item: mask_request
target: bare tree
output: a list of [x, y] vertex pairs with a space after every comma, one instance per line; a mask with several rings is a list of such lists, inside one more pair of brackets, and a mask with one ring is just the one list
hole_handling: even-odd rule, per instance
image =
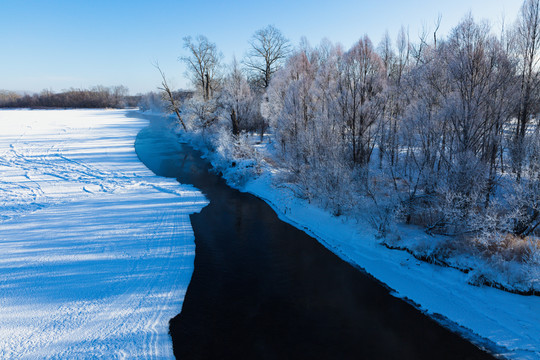
[[340, 94], [338, 100], [340, 110], [346, 123], [352, 147], [352, 160], [354, 164], [358, 164], [363, 167], [369, 163], [374, 144], [373, 126], [378, 118], [381, 108], [375, 99], [383, 88], [385, 69], [382, 61], [373, 48], [372, 44], [368, 37], [364, 36], [343, 56], [343, 60], [340, 65], [340, 76], [338, 82], [338, 90]]
[[527, 128], [530, 118], [537, 109], [533, 109], [536, 102], [533, 98], [533, 94], [540, 83], [537, 74], [537, 70], [539, 58], [540, 36], [540, 0], [525, 0], [521, 8], [520, 16], [517, 23], [516, 36], [517, 55], [519, 64], [520, 88], [519, 98], [518, 121], [515, 134], [514, 155], [514, 165], [518, 180], [520, 179], [522, 163], [525, 153], [524, 145]]
[[251, 48], [244, 62], [245, 66], [249, 69], [252, 74], [252, 78], [255, 83], [264, 89], [268, 87], [272, 76], [281, 66], [290, 50], [289, 42], [276, 27], [270, 25], [262, 29], [257, 31], [253, 36], [250, 42]]
[[159, 71], [162, 78], [162, 87], [158, 88], [162, 91], [162, 96], [164, 100], [170, 103], [168, 110], [175, 113], [185, 132], [187, 130], [186, 126], [183, 120], [180, 113], [179, 108], [173, 93], [170, 88], [168, 84], [164, 73], [157, 62], [153, 66]]
[[437, 20], [435, 22], [435, 28], [433, 32], [433, 38], [434, 42], [433, 44], [434, 48], [437, 48], [437, 33], [440, 27], [441, 22], [442, 18], [442, 14], [439, 13], [438, 16]]
[[233, 135], [239, 135], [241, 130], [245, 129], [250, 117], [254, 111], [253, 107], [253, 96], [247, 80], [245, 76], [242, 72], [236, 59], [234, 57], [231, 67], [230, 72], [225, 79], [223, 88], [218, 98], [219, 105], [226, 110], [231, 121]]
[[392, 47], [391, 39], [389, 34], [387, 30], [377, 48], [378, 53], [380, 56], [385, 68], [387, 78], [390, 77], [394, 65], [395, 59], [395, 54]]
[[426, 61], [426, 51], [431, 48], [433, 49], [437, 49], [437, 33], [440, 27], [442, 16], [443, 15], [439, 14], [437, 19], [434, 23], [435, 28], [433, 31], [433, 44], [428, 43], [428, 36], [429, 30], [426, 24], [423, 24], [422, 29], [418, 36], [419, 43], [415, 44], [410, 42], [410, 50], [411, 56], [415, 61], [415, 66], [418, 66]]
[[396, 44], [398, 52], [397, 56], [396, 65], [396, 81], [398, 85], [400, 84], [404, 69], [408, 65], [410, 52], [410, 44], [408, 30], [406, 33], [404, 26], [401, 26], [400, 30], [398, 34]]
[[420, 33], [419, 31], [418, 37], [419, 43], [411, 43], [411, 55], [415, 62], [415, 66], [419, 66], [423, 62], [425, 51], [429, 46], [427, 40], [428, 31], [426, 25], [424, 24]]
[[223, 57], [222, 53], [218, 51], [216, 44], [210, 42], [204, 35], [198, 35], [194, 40], [189, 36], [184, 38], [184, 48], [189, 51], [189, 55], [178, 58], [188, 66], [187, 73], [193, 83], [203, 96], [204, 100], [210, 99], [218, 88], [220, 83], [220, 75], [221, 61]]

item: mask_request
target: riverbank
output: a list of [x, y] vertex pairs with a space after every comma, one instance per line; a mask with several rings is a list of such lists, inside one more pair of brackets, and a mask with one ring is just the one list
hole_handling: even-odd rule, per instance
[[[278, 185], [279, 171], [269, 163], [246, 159], [243, 163], [226, 157], [228, 149], [218, 148], [210, 149], [200, 134], [182, 135], [182, 138], [203, 151], [205, 155], [224, 176], [232, 186], [255, 195], [266, 201], [276, 212], [280, 218], [318, 239], [325, 246], [346, 261], [361, 268], [391, 288], [395, 296], [414, 303], [417, 308], [476, 343], [497, 349], [497, 353], [509, 358], [522, 359], [540, 359], [540, 339], [537, 335], [540, 331], [540, 297], [514, 294], [493, 288], [468, 284], [471, 274], [451, 268], [420, 261], [406, 251], [390, 249], [382, 244], [375, 231], [367, 221], [334, 216], [327, 211], [296, 197], [292, 189]], [[400, 229], [406, 236], [430, 244], [431, 238], [420, 230], [409, 227]]]

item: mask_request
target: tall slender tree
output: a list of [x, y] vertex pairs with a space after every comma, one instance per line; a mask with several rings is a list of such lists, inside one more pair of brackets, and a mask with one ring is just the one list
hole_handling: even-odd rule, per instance
[[517, 115], [517, 126], [515, 131], [514, 156], [514, 166], [517, 176], [518, 182], [521, 177], [522, 164], [525, 153], [525, 139], [528, 125], [532, 116], [538, 111], [537, 99], [534, 98], [535, 93], [538, 89], [539, 84], [538, 69], [540, 41], [540, 0], [525, 0], [521, 8], [520, 15], [518, 19], [516, 31], [516, 41], [515, 41], [519, 66], [520, 87], [519, 98], [519, 105]]
[[218, 99], [219, 105], [225, 109], [231, 121], [232, 131], [233, 135], [238, 135], [242, 129], [245, 129], [249, 121], [251, 116], [255, 110], [253, 104], [253, 95], [246, 78], [244, 74], [241, 70], [236, 58], [234, 58], [229, 73], [225, 78], [222, 91], [221, 91]]
[[378, 118], [380, 108], [376, 102], [377, 95], [381, 92], [385, 76], [385, 70], [382, 61], [375, 51], [369, 38], [365, 36], [360, 40], [345, 54], [340, 64], [340, 76], [338, 84], [339, 98], [339, 104], [344, 120], [347, 125], [347, 134], [350, 138], [351, 146], [352, 162], [363, 167], [369, 163], [374, 144], [373, 126]]

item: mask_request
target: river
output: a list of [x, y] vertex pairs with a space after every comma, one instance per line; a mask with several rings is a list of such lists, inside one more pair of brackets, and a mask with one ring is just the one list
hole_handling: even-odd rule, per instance
[[192, 147], [178, 142], [163, 120], [155, 119], [137, 135], [136, 150], [142, 162], [157, 175], [176, 178], [180, 183], [191, 184], [202, 191], [210, 202], [200, 213], [190, 215], [195, 236], [196, 250], [194, 272], [185, 297], [181, 313], [171, 320], [170, 328], [175, 356], [179, 359], [493, 359], [493, 357], [425, 315], [410, 304], [391, 295], [389, 289], [366, 273], [342, 260], [307, 234], [280, 220], [270, 206], [255, 196], [231, 188]]

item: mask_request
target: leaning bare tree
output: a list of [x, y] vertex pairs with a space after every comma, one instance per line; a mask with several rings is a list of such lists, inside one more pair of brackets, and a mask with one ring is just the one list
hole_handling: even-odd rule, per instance
[[168, 110], [175, 113], [185, 132], [187, 130], [186, 126], [183, 120], [180, 113], [179, 107], [173, 93], [170, 88], [168, 84], [164, 73], [161, 69], [157, 61], [153, 66], [159, 71], [162, 78], [162, 87], [158, 87], [162, 92], [162, 98], [169, 103]]
[[276, 27], [271, 25], [259, 30], [254, 34], [250, 42], [251, 47], [244, 61], [245, 66], [248, 68], [252, 75], [252, 80], [263, 89], [268, 88], [272, 76], [281, 66], [290, 50], [289, 42]]
[[198, 35], [194, 40], [189, 36], [184, 38], [184, 48], [189, 51], [189, 55], [178, 58], [188, 66], [187, 73], [193, 83], [203, 96], [204, 100], [208, 100], [213, 97], [213, 93], [218, 89], [220, 81], [220, 72], [221, 60], [223, 57], [222, 53], [218, 51], [216, 44], [211, 42], [204, 35]]

